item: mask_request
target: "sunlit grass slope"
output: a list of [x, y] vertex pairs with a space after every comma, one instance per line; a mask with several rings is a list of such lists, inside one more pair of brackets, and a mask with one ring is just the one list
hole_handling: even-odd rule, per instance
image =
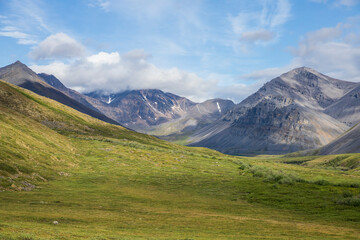
[[249, 158], [224, 155], [212, 150], [180, 146], [96, 120], [53, 101], [0, 81], [0, 239], [360, 239], [359, 154], [313, 157], [262, 156]]

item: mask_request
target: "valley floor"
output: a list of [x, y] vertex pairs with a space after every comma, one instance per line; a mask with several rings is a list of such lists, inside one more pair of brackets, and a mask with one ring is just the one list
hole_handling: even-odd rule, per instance
[[[39, 179], [35, 181], [37, 188], [31, 191], [0, 191], [0, 239], [164, 239], [360, 239], [360, 188], [359, 155], [312, 157], [259, 156], [251, 158], [227, 156], [211, 150], [182, 147], [163, 147], [117, 138], [84, 137], [80, 136], [69, 136], [69, 140], [74, 149], [75, 161], [70, 163], [59, 157], [55, 175], [44, 180]], [[17, 186], [13, 186], [9, 188], [15, 190]]]

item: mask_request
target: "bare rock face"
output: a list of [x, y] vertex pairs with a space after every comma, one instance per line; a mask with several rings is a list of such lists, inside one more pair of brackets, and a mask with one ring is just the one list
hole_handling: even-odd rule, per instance
[[[170, 93], [166, 93], [160, 90], [154, 89], [143, 89], [141, 90], [134, 90], [122, 92], [114, 94], [107, 94], [102, 91], [91, 92], [85, 95], [101, 102], [99, 103], [91, 102], [97, 109], [109, 117], [119, 122], [123, 125], [133, 130], [158, 136], [168, 140], [177, 140], [178, 137], [191, 133], [196, 129], [200, 128], [218, 119], [236, 104], [229, 100], [217, 99], [208, 100], [202, 103], [195, 103], [186, 98]], [[171, 138], [167, 138], [170, 134]]]
[[156, 126], [149, 130], [148, 133], [158, 136], [158, 137], [166, 140], [175, 141], [180, 139], [184, 139], [195, 131], [200, 129], [210, 124], [219, 119], [236, 105], [231, 100], [217, 99], [211, 99], [206, 101], [192, 105], [184, 115], [178, 118]]
[[115, 94], [106, 94], [101, 91], [94, 92], [86, 94], [88, 96], [101, 101], [102, 103], [94, 106], [109, 117], [116, 120], [125, 126], [135, 130], [145, 132], [149, 127], [158, 125], [179, 118], [187, 113], [187, 112], [195, 103], [185, 98], [169, 93], [164, 93], [163, 91], [155, 89], [146, 89], [142, 90], [137, 90], [127, 91]]
[[250, 96], [235, 107], [219, 120], [203, 129], [193, 134], [191, 138], [193, 142], [191, 145], [213, 148], [222, 152], [233, 154], [278, 154], [307, 149], [313, 149], [327, 144], [349, 128], [344, 123], [326, 114], [325, 109], [335, 103], [354, 88], [357, 84], [331, 78], [305, 67], [295, 69], [276, 78], [267, 83], [257, 92]]

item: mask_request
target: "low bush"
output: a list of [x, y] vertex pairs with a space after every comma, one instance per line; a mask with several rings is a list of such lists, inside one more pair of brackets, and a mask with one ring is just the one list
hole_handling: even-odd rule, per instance
[[345, 191], [340, 198], [336, 200], [336, 203], [340, 205], [355, 206], [360, 206], [360, 194], [356, 195], [349, 191]]
[[293, 184], [302, 180], [298, 178], [298, 177], [292, 174], [281, 171], [275, 170], [267, 167], [259, 166], [252, 166], [247, 170], [252, 173], [254, 177], [262, 177], [266, 179], [263, 181], [269, 182], [273, 182], [281, 184]]

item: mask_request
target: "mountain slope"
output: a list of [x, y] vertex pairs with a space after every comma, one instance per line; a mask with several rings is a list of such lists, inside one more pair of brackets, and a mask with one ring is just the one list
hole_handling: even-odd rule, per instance
[[153, 147], [168, 147], [169, 143], [147, 135], [140, 134], [117, 125], [113, 125], [91, 117], [56, 101], [38, 95], [29, 90], [24, 89], [8, 83], [0, 79], [0, 192], [5, 189], [16, 190], [31, 190], [35, 188], [37, 184], [46, 181], [63, 172], [67, 171], [77, 165], [79, 156], [75, 145], [68, 139], [75, 138], [93, 139], [112, 138], [122, 139], [122, 141], [136, 142], [138, 144], [146, 144]]
[[100, 112], [98, 109], [93, 106], [93, 105], [104, 104], [98, 100], [89, 97], [76, 91], [66, 87], [66, 86], [62, 84], [60, 80], [58, 79], [53, 75], [49, 75], [44, 73], [37, 74], [47, 83], [63, 93], [69, 97], [73, 99], [91, 109], [95, 111]]
[[14, 63], [4, 67], [0, 69], [0, 79], [18, 86], [25, 88], [34, 92], [42, 96], [48, 97], [73, 108], [81, 112], [89, 115], [104, 121], [114, 124], [118, 124], [117, 122], [109, 118], [97, 111], [93, 108], [86, 106], [53, 87], [47, 83], [46, 83], [44, 79], [39, 76], [25, 65], [18, 61]]
[[348, 131], [330, 143], [321, 148], [319, 152], [320, 155], [338, 154], [351, 153], [360, 153], [360, 125], [359, 123], [353, 127]]
[[109, 117], [134, 130], [142, 132], [146, 132], [150, 127], [179, 118], [185, 114], [191, 106], [196, 104], [185, 98], [169, 93], [164, 93], [163, 91], [155, 89], [145, 89], [141, 90], [137, 90], [127, 91], [115, 94], [106, 94], [102, 91], [92, 92], [85, 95], [101, 101], [100, 103], [93, 103], [94, 106]]
[[47, 83], [69, 97], [96, 111], [98, 111], [124, 125], [132, 129], [137, 131], [154, 135], [158, 135], [166, 140], [175, 141], [184, 136], [188, 136], [195, 130], [205, 126], [219, 118], [235, 105], [229, 100], [216, 99], [208, 100], [202, 103], [195, 103], [185, 98], [169, 93], [165, 93], [160, 90], [152, 89], [135, 90], [109, 94], [100, 90], [85, 94], [82, 94], [66, 87], [54, 76], [43, 73], [37, 74]]
[[347, 125], [352, 126], [360, 121], [360, 85], [358, 82], [357, 87], [356, 87], [341, 98], [337, 101], [326, 108], [324, 112], [329, 115], [337, 119], [342, 122], [346, 123]]
[[252, 158], [229, 156], [208, 149], [184, 147], [100, 121], [57, 102], [0, 80], [0, 220], [1, 224], [0, 239], [16, 240], [23, 239], [243, 239], [264, 239], [270, 236], [277, 239], [357, 239], [360, 219], [358, 206], [347, 200], [358, 199], [359, 168], [346, 171], [334, 169], [329, 170], [282, 163], [280, 162], [299, 160], [279, 157], [264, 157]]
[[257, 92], [247, 98], [235, 107], [221, 119], [207, 127], [198, 131], [191, 136], [192, 145], [212, 148], [229, 154], [252, 154], [267, 153], [276, 154], [315, 148], [327, 144], [345, 131], [349, 127], [324, 113], [325, 108], [336, 102], [355, 87], [356, 83], [337, 80], [319, 73], [312, 69], [303, 67], [295, 69], [276, 78], [267, 83]]
[[195, 131], [204, 127], [219, 119], [231, 109], [236, 105], [230, 100], [218, 99], [211, 99], [204, 102], [195, 104], [189, 108], [185, 115], [179, 118], [153, 127], [153, 130], [148, 131], [149, 134], [155, 135], [163, 139], [171, 141], [176, 141], [185, 139], [189, 136]]

